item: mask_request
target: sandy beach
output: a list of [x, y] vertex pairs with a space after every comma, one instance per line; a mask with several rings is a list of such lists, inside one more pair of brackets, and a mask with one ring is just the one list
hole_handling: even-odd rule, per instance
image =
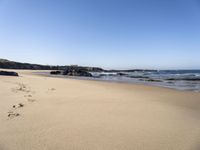
[[17, 70], [20, 76], [18, 77], [0, 76], [0, 150], [200, 150], [200, 93], [196, 92], [182, 91], [149, 86], [131, 84], [81, 80], [56, 78], [41, 76], [33, 74], [29, 71]]

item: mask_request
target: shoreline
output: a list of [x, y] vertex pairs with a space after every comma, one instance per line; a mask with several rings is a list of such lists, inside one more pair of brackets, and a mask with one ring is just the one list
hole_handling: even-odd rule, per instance
[[87, 77], [71, 76], [61, 75], [57, 75], [45, 74], [49, 72], [32, 72], [33, 75], [35, 75], [49, 77], [56, 78], [69, 79], [80, 80], [93, 81], [102, 82], [111, 83], [128, 84], [138, 85], [154, 87], [162, 88], [167, 89], [173, 90], [187, 92], [185, 91], [191, 92], [200, 93], [200, 90], [185, 89], [181, 89], [177, 87], [178, 88], [172, 87], [171, 87], [160, 85], [156, 84], [158, 85], [149, 82], [143, 83], [145, 82], [134, 82], [115, 80], [106, 80], [98, 78], [92, 77]]
[[52, 75], [48, 73], [52, 70], [31, 70], [25, 69], [27, 70], [21, 69], [0, 69], [4, 71], [6, 71], [7, 70], [17, 72], [19, 73], [19, 78], [20, 76], [20, 74], [25, 74], [39, 76], [54, 78], [70, 79], [75, 80], [81, 80], [102, 82], [109, 83], [127, 84], [134, 85], [140, 85], [150, 87], [154, 87], [161, 88], [165, 89], [178, 91], [183, 92], [189, 92], [200, 93], [200, 90], [184, 89], [177, 88], [173, 87], [164, 86], [162, 85], [154, 84], [147, 82], [148, 83], [140, 82], [133, 82], [125, 81], [109, 80], [105, 80], [98, 78], [84, 77], [72, 76], [56, 75]]

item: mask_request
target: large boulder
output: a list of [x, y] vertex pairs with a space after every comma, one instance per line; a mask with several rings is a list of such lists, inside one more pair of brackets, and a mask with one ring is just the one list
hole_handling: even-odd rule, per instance
[[69, 67], [67, 68], [63, 71], [63, 75], [74, 76], [81, 76], [88, 77], [92, 77], [92, 74], [88, 72], [84, 69], [83, 68], [75, 67], [71, 66], [73, 67]]
[[18, 76], [18, 73], [14, 72], [4, 71], [0, 71], [0, 75], [9, 76]]

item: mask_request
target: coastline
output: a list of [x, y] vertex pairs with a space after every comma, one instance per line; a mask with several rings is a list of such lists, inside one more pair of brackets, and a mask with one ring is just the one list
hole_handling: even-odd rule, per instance
[[[56, 78], [69, 79], [80, 80], [95, 81], [111, 83], [129, 84], [138, 85], [148, 86], [153, 87], [157, 87], [166, 89], [170, 89], [180, 91], [187, 91], [196, 92], [200, 93], [200, 85], [199, 87], [200, 82], [198, 81], [194, 84], [198, 87], [194, 88], [195, 87], [190, 88], [191, 85], [187, 85], [187, 87], [184, 86], [186, 85], [180, 85], [178, 86], [174, 85], [170, 85], [170, 86], [164, 83], [164, 81], [157, 82], [156, 80], [143, 82], [136, 80], [118, 80], [106, 79], [93, 76], [93, 77], [76, 76], [60, 75], [53, 75], [49, 73], [52, 70], [40, 70], [16, 69], [0, 69], [4, 71], [8, 70], [16, 72], [21, 72], [19, 73], [40, 76]], [[198, 71], [200, 70], [195, 70]], [[183, 69], [182, 71], [184, 71]]]
[[175, 90], [180, 91], [187, 91], [196, 92], [200, 92], [199, 88], [198, 90], [190, 89], [184, 89], [183, 87], [183, 89], [176, 87], [172, 87], [164, 85], [159, 84], [155, 84], [158, 82], [140, 82], [132, 81], [132, 82], [124, 80], [105, 80], [100, 78], [92, 77], [82, 77], [74, 76], [58, 75], [52, 75], [48, 73], [50, 71], [44, 72], [39, 72], [35, 71], [37, 72], [31, 72], [35, 75], [37, 75], [42, 76], [55, 78], [70, 79], [80, 80], [95, 81], [111, 83], [113, 83], [127, 84], [140, 85], [153, 87], [157, 87], [162, 88]]
[[[36, 149], [40, 150], [47, 149], [66, 149], [73, 150], [85, 149], [89, 150], [100, 149], [107, 150], [114, 149], [119, 150], [123, 149], [158, 150], [196, 150], [200, 147], [199, 142], [200, 134], [200, 100], [199, 102], [200, 93], [188, 91], [180, 91], [171, 89], [142, 85], [99, 81], [56, 78], [32, 74], [33, 71], [27, 70], [17, 70], [19, 77], [0, 76], [0, 122], [1, 126], [0, 131], [0, 149], [5, 150], [23, 150], [28, 149], [32, 150]], [[18, 116], [7, 117], [10, 111], [20, 114]], [[18, 107], [19, 102], [23, 104], [23, 107]], [[13, 109], [13, 105], [18, 106]]]

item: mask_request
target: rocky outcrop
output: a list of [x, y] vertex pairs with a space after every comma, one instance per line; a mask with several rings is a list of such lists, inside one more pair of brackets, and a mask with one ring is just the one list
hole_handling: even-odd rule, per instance
[[73, 66], [67, 66], [65, 70], [55, 71], [51, 71], [50, 74], [53, 75], [60, 75], [75, 76], [79, 76], [88, 77], [92, 77], [92, 74], [88, 72], [88, 69], [83, 67]]
[[68, 68], [63, 71], [63, 75], [74, 76], [81, 76], [88, 77], [92, 77], [92, 74], [87, 71], [87, 69], [82, 68], [78, 67], [74, 67], [73, 66], [69, 67], [66, 67]]
[[119, 76], [124, 76], [128, 75], [128, 74], [120, 72], [116, 74]]
[[14, 72], [2, 71], [0, 71], [0, 75], [9, 76], [18, 76], [18, 73]]
[[161, 80], [153, 79], [139, 79], [140, 81], [151, 82], [163, 82]]
[[165, 80], [172, 81], [181, 81], [179, 80], [188, 81], [200, 81], [200, 78], [199, 77], [196, 77], [192, 78], [169, 78]]
[[62, 73], [61, 71], [51, 71], [50, 74], [54, 75], [58, 75]]

